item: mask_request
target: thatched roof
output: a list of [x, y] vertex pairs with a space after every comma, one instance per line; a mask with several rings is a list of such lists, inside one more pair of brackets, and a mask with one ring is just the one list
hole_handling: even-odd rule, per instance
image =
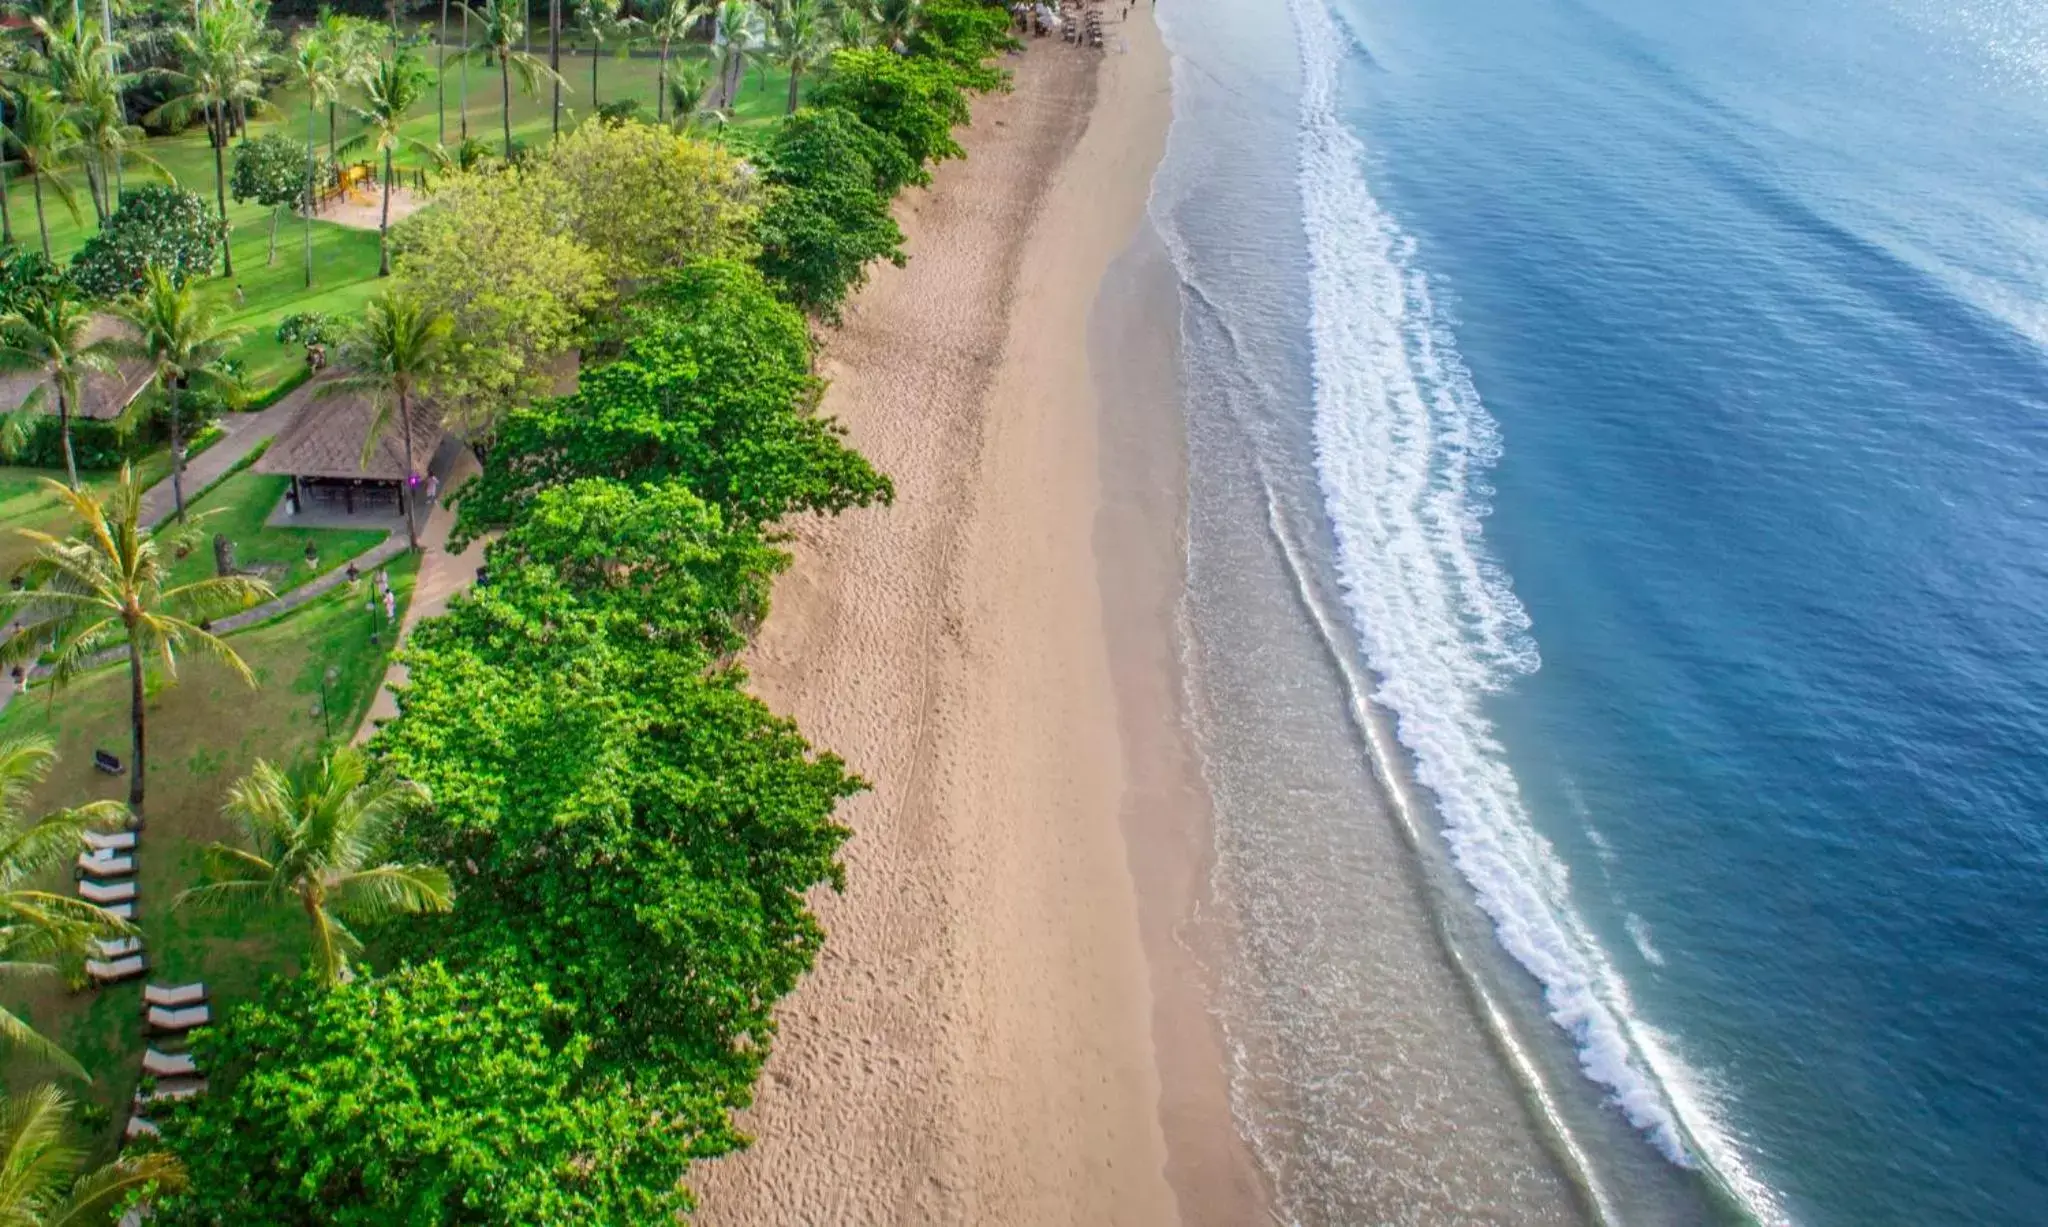
[[[148, 384], [151, 374], [149, 362], [141, 359], [125, 359], [118, 363], [113, 374], [88, 374], [81, 387], [81, 404], [73, 407], [73, 416], [85, 419], [108, 420], [119, 416]], [[0, 374], [0, 412], [12, 411], [25, 401], [33, 389], [48, 382], [47, 377], [36, 371], [19, 371]], [[132, 329], [111, 315], [95, 315], [88, 328], [87, 341], [96, 341], [121, 332], [133, 336]], [[45, 401], [47, 412], [55, 414], [57, 407], [53, 394]]]
[[[338, 479], [401, 481], [405, 474], [403, 438], [397, 421], [391, 421], [365, 465], [362, 449], [375, 413], [368, 394], [316, 395], [329, 381], [319, 379], [294, 391], [288, 399], [300, 403], [289, 425], [277, 436], [253, 468], [260, 473]], [[424, 474], [443, 434], [438, 407], [416, 402], [411, 411], [414, 461], [419, 472]]]

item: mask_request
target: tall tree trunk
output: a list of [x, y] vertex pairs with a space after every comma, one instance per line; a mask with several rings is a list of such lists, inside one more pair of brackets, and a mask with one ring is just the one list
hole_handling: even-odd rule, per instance
[[101, 190], [100, 176], [97, 170], [97, 160], [88, 158], [84, 163], [90, 199], [95, 213], [96, 227], [104, 229], [106, 218], [106, 209]]
[[509, 47], [501, 57], [501, 118], [503, 130], [503, 142], [504, 156], [509, 163], [512, 156], [512, 143], [509, 120]]
[[415, 467], [408, 390], [401, 382], [397, 390], [406, 470], [402, 487], [402, 508], [406, 522], [410, 551], [419, 553], [420, 546], [414, 512], [414, 485]]
[[789, 84], [786, 114], [793, 114], [799, 104], [799, 85], [801, 68], [792, 62]]
[[[219, 129], [214, 146], [216, 169], [217, 202], [225, 230], [227, 223], [225, 192], [224, 148], [226, 141], [226, 108], [224, 104], [219, 109]], [[234, 275], [231, 247], [231, 236], [224, 233], [222, 245], [224, 276], [231, 279]]]
[[338, 167], [337, 140], [337, 103], [331, 99], [327, 106], [328, 116], [328, 143], [330, 164]]
[[308, 122], [308, 136], [306, 148], [306, 184], [303, 226], [305, 273], [305, 285], [308, 289], [313, 285], [314, 275], [313, 244], [313, 219], [316, 208], [316, 172], [317, 106], [309, 99]]
[[384, 189], [380, 220], [380, 277], [390, 276], [391, 266], [388, 239], [389, 215], [393, 182], [392, 169], [392, 152], [387, 148], [384, 153]]
[[466, 143], [468, 139], [467, 116], [467, 70], [470, 59], [468, 34], [469, 10], [465, 3], [462, 14], [462, 38], [464, 50], [460, 60], [460, 78], [459, 133], [461, 141]]
[[68, 483], [73, 491], [80, 489], [72, 443], [70, 417], [70, 403], [62, 380], [57, 380], [55, 389], [58, 403], [58, 412], [60, 427], [60, 436]]
[[134, 639], [134, 629], [131, 624], [128, 652], [131, 696], [131, 747], [129, 807], [135, 826], [140, 827], [143, 822], [146, 766], [145, 747], [145, 696], [143, 663], [140, 646]]
[[183, 396], [186, 381], [182, 378], [173, 382], [169, 398], [170, 451], [172, 464], [171, 478], [174, 500], [174, 518], [181, 523], [185, 520], [185, 504], [182, 481], [184, 473], [185, 459], [183, 448], [182, 423]]
[[600, 105], [598, 94], [599, 74], [600, 45], [593, 35], [591, 58], [591, 81], [592, 109], [594, 114]]
[[666, 119], [666, 101], [667, 97], [666, 68], [669, 52], [669, 40], [663, 39], [660, 45], [657, 74], [657, 123]]
[[39, 170], [32, 178], [35, 208], [43, 252], [46, 259], [52, 259], [51, 246], [47, 225], [41, 186], [42, 176]]
[[437, 79], [437, 142], [445, 148], [446, 140], [445, 109], [445, 57], [448, 28], [448, 0], [441, 0], [439, 38], [437, 44], [436, 73]]
[[10, 247], [16, 242], [12, 226], [11, 211], [8, 202], [9, 181], [4, 165], [0, 165], [0, 243]]
[[549, 62], [552, 75], [551, 85], [552, 95], [552, 135], [558, 138], [560, 133], [561, 105], [560, 50], [560, 0], [549, 0]]
[[282, 209], [274, 205], [269, 234], [268, 252], [265, 266], [274, 266], [276, 257], [277, 237]]

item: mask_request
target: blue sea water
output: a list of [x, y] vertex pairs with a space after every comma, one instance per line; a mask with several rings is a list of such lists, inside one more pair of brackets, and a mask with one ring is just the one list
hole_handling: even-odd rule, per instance
[[[1195, 204], [1155, 206], [1205, 309], [1223, 318], [1234, 286], [1277, 285], [1270, 308], [1213, 331], [1248, 365], [1264, 319], [1271, 370], [1257, 397], [1275, 406], [1261, 469], [1281, 525], [1293, 460], [1321, 500], [1309, 550], [1330, 574], [1373, 700], [1431, 808], [1430, 829], [1591, 1096], [1665, 1162], [1694, 1172], [1758, 1220], [1818, 1225], [2048, 1224], [2048, 5], [1998, 0], [1277, 0], [1237, 15], [1191, 0], [1173, 32], [1184, 123], [1260, 167], [1249, 132], [1288, 133], [1287, 187], [1230, 206], [1243, 252], [1202, 236]], [[1257, 76], [1255, 47], [1286, 43], [1296, 77]]]

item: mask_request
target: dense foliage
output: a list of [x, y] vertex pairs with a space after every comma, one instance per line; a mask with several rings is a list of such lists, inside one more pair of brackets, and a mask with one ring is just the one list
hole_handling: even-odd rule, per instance
[[629, 313], [637, 332], [619, 361], [584, 374], [575, 396], [542, 400], [510, 412], [501, 423], [488, 468], [459, 495], [459, 537], [511, 524], [541, 489], [600, 474], [630, 483], [680, 482], [738, 523], [763, 524], [796, 512], [834, 512], [891, 498], [891, 484], [845, 443], [836, 422], [813, 412], [822, 385], [810, 372], [808, 337], [802, 316], [775, 298], [758, 272], [746, 265], [716, 260], [694, 264], [666, 287], [639, 300]]
[[73, 259], [70, 274], [82, 292], [92, 298], [107, 301], [138, 293], [144, 284], [144, 269], [154, 263], [178, 283], [210, 272], [226, 238], [226, 225], [200, 194], [170, 185], [151, 184], [122, 191], [120, 207], [109, 217], [101, 230], [90, 238]]
[[39, 251], [24, 249], [12, 249], [0, 253], [0, 315], [17, 310], [33, 296], [65, 282], [67, 274]]
[[906, 157], [898, 144], [869, 128], [852, 113], [835, 108], [805, 108], [780, 124], [764, 159], [773, 196], [759, 223], [760, 269], [798, 307], [834, 322], [846, 297], [865, 281], [867, 264], [879, 258], [903, 265], [903, 236], [890, 211], [887, 184], [903, 177]]
[[280, 133], [271, 133], [235, 144], [229, 192], [237, 202], [254, 201], [272, 209], [292, 207], [303, 199], [309, 167], [307, 150], [302, 142]]

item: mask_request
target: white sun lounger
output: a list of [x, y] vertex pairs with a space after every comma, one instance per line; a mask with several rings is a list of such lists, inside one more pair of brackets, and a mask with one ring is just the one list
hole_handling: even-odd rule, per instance
[[79, 853], [76, 863], [81, 874], [90, 874], [106, 877], [124, 877], [133, 873], [135, 866], [134, 856], [109, 851], [89, 853]]
[[137, 846], [138, 836], [135, 831], [129, 830], [106, 832], [88, 830], [83, 833], [83, 840], [91, 850], [102, 852], [119, 852], [132, 851]]
[[193, 1077], [198, 1073], [193, 1056], [187, 1052], [165, 1053], [151, 1047], [145, 1053], [141, 1067], [145, 1074], [160, 1078]]
[[153, 1030], [171, 1032], [182, 1032], [210, 1023], [210, 1009], [205, 1005], [196, 1005], [180, 1009], [171, 1009], [160, 1007], [151, 1007], [145, 1015], [147, 1024]]
[[133, 920], [136, 914], [135, 905], [131, 902], [124, 902], [119, 904], [109, 905], [102, 909], [110, 915], [125, 920]]
[[175, 1008], [203, 1002], [209, 996], [203, 982], [195, 982], [190, 984], [175, 986], [152, 984], [145, 987], [144, 1000], [146, 1005]]
[[92, 945], [100, 958], [110, 960], [141, 953], [144, 945], [139, 935], [115, 939], [94, 939]]
[[207, 1082], [201, 1078], [183, 1078], [159, 1082], [152, 1091], [146, 1093], [139, 1090], [135, 1093], [134, 1100], [137, 1106], [162, 1101], [177, 1101], [191, 1098], [205, 1091]]
[[131, 901], [136, 897], [137, 889], [135, 882], [131, 880], [115, 882], [101, 882], [85, 878], [78, 883], [78, 892], [81, 897], [91, 902], [104, 905]]
[[155, 1138], [160, 1136], [160, 1131], [154, 1123], [138, 1115], [132, 1115], [124, 1128], [124, 1139], [131, 1141], [144, 1137]]
[[146, 970], [146, 962], [142, 955], [136, 954], [110, 961], [86, 960], [85, 969], [89, 977], [102, 985], [115, 983], [143, 975]]

